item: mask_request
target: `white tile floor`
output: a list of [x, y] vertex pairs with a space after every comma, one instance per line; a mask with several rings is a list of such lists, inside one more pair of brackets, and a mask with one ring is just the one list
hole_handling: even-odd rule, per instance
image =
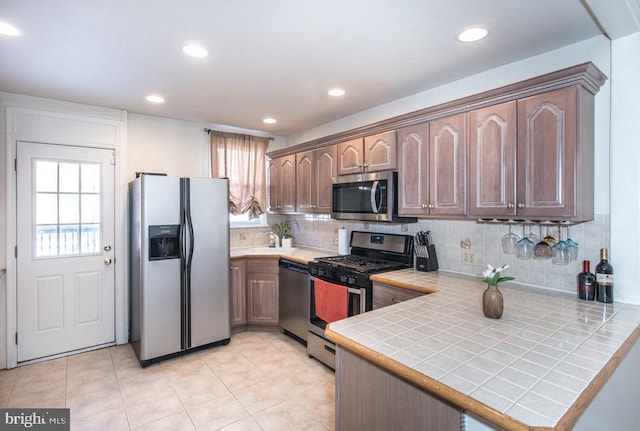
[[243, 332], [233, 335], [229, 346], [216, 347], [144, 368], [140, 368], [130, 345], [117, 346], [8, 370], [0, 371], [0, 403], [7, 407], [70, 408], [72, 430], [154, 430], [194, 430], [255, 431], [288, 430], [326, 431], [334, 429], [334, 375], [332, 371], [308, 356], [304, 347], [283, 334], [270, 332]]

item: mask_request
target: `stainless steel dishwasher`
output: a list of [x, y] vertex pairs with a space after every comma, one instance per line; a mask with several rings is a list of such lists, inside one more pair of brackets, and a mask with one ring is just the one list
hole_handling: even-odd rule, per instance
[[310, 287], [309, 282], [308, 265], [284, 259], [279, 259], [279, 326], [289, 335], [291, 335], [306, 345], [309, 317], [309, 291]]

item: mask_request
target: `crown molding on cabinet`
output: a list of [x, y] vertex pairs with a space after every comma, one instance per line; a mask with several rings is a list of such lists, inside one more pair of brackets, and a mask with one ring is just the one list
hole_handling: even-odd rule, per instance
[[575, 85], [580, 85], [595, 95], [606, 81], [608, 77], [592, 63], [587, 62], [516, 83], [430, 107], [331, 135], [320, 138], [297, 145], [266, 153], [270, 159], [298, 152], [311, 150], [345, 141], [375, 134], [440, 118], [477, 109], [558, 89]]

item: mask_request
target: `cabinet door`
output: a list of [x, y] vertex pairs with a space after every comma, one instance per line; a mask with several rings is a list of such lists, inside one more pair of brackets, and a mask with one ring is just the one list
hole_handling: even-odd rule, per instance
[[316, 175], [315, 170], [315, 162], [314, 151], [309, 151], [296, 154], [296, 176], [297, 180], [295, 185], [296, 189], [296, 207], [298, 212], [311, 213], [315, 212], [315, 192], [316, 194], [315, 179]]
[[424, 295], [422, 293], [408, 289], [400, 288], [395, 286], [385, 285], [384, 284], [374, 283], [372, 289], [372, 308], [375, 309], [381, 308], [400, 302], [406, 301]]
[[230, 312], [231, 320], [231, 327], [243, 325], [247, 323], [246, 308], [247, 310], [246, 299], [246, 261], [242, 260], [231, 260], [230, 295], [230, 302], [231, 308]]
[[327, 214], [331, 213], [332, 185], [332, 177], [337, 176], [337, 162], [336, 157], [337, 151], [336, 146], [331, 146], [315, 150], [315, 179], [314, 183], [315, 187], [315, 212], [320, 213]]
[[515, 181], [516, 147], [516, 102], [514, 101], [473, 111], [468, 113], [469, 133], [469, 188], [468, 192], [469, 200], [469, 216], [502, 216], [515, 215], [516, 211]]
[[267, 211], [272, 212], [277, 212], [279, 208], [279, 198], [280, 200], [279, 191], [280, 186], [279, 175], [280, 171], [279, 166], [279, 159], [274, 159], [269, 161], [267, 170], [268, 184], [268, 196]]
[[251, 324], [278, 324], [278, 274], [268, 273], [263, 274], [257, 273], [249, 273], [247, 277], [247, 322]]
[[280, 184], [280, 207], [279, 212], [285, 213], [290, 212], [295, 212], [296, 207], [295, 206], [295, 189], [296, 172], [295, 167], [296, 163], [295, 158], [295, 154], [278, 158], [281, 159], [279, 180]]
[[465, 197], [466, 188], [465, 184], [466, 140], [465, 114], [458, 114], [429, 122], [429, 148], [430, 153], [429, 176], [429, 214], [434, 215], [464, 215], [466, 210]]
[[575, 216], [575, 185], [576, 123], [577, 87], [568, 87], [527, 98], [518, 101], [518, 128], [517, 161], [518, 165], [517, 180], [517, 208], [518, 216], [545, 217]]
[[353, 140], [348, 141], [337, 144], [338, 158], [338, 175], [361, 173], [363, 170], [364, 163], [363, 142], [362, 138], [358, 138]]
[[429, 177], [428, 173], [429, 161], [428, 141], [429, 133], [429, 127], [428, 123], [405, 127], [397, 131], [398, 167], [398, 215], [409, 215], [416, 216], [428, 214], [428, 195]]
[[395, 170], [397, 166], [396, 159], [396, 131], [389, 131], [380, 134], [364, 137], [364, 163], [365, 171], [372, 172], [386, 170]]

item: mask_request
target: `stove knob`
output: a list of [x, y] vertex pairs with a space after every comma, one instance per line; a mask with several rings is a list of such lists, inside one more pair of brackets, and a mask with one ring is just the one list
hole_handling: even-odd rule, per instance
[[324, 276], [326, 272], [324, 269], [318, 269], [317, 274], [319, 276]]
[[348, 277], [345, 275], [341, 275], [340, 277], [340, 281], [344, 283], [348, 281]]
[[317, 269], [312, 267], [312, 268], [309, 269], [310, 274], [313, 275], [317, 275]]
[[356, 281], [355, 277], [349, 277], [348, 280], [348, 284], [355, 284], [356, 282]]

